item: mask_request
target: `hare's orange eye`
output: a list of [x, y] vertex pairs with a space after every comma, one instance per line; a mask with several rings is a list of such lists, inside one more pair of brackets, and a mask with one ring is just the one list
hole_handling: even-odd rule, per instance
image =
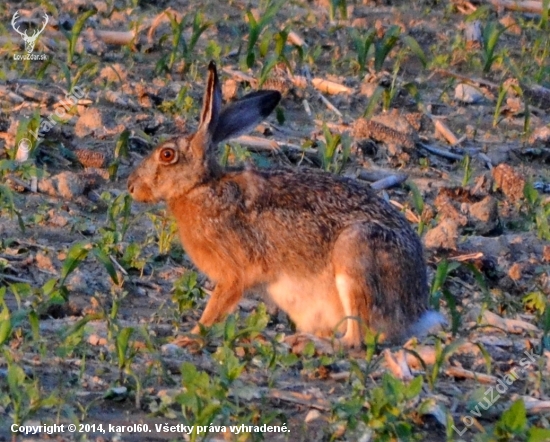
[[177, 154], [175, 150], [173, 148], [169, 147], [164, 147], [166, 148], [161, 149], [159, 154], [159, 158], [162, 163], [166, 164], [170, 164], [174, 163], [177, 159]]

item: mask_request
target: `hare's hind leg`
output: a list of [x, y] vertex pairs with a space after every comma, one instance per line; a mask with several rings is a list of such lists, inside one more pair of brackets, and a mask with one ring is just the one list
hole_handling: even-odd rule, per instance
[[360, 346], [362, 342], [365, 326], [369, 326], [367, 320], [373, 298], [377, 289], [375, 280], [376, 270], [373, 251], [365, 248], [363, 231], [361, 224], [344, 230], [339, 236], [334, 246], [332, 260], [334, 271], [336, 288], [344, 311], [346, 326], [346, 331], [341, 340], [344, 345], [352, 347]]
[[[425, 311], [427, 304], [427, 289], [425, 265], [423, 260], [421, 243], [412, 230], [404, 229], [392, 229], [375, 223], [359, 223], [345, 229], [339, 236], [335, 244], [332, 260], [335, 271], [335, 279], [339, 295], [346, 315], [361, 318], [363, 325], [384, 335], [384, 339], [391, 340], [400, 339]], [[350, 345], [357, 345], [357, 339], [361, 337], [361, 323], [352, 323], [348, 318], [346, 333], [343, 338], [344, 342]]]

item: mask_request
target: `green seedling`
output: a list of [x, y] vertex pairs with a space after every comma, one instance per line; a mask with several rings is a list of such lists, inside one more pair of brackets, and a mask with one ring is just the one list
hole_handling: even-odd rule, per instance
[[422, 390], [423, 380], [420, 375], [409, 383], [403, 382], [395, 378], [390, 373], [384, 373], [381, 384], [367, 392], [364, 386], [354, 385], [353, 391], [349, 399], [344, 400], [336, 404], [333, 411], [333, 419], [346, 422], [348, 431], [347, 438], [353, 439], [361, 434], [369, 433], [374, 440], [413, 440], [413, 428], [412, 424], [418, 411], [417, 406], [417, 399]]
[[424, 231], [425, 227], [425, 223], [422, 216], [424, 212], [424, 208], [425, 206], [423, 197], [420, 191], [414, 182], [410, 180], [406, 183], [412, 195], [412, 202], [415, 209], [420, 219], [418, 227], [418, 234], [421, 235]]
[[66, 279], [87, 257], [91, 253], [103, 266], [109, 275], [112, 281], [117, 285], [120, 283], [115, 268], [108, 255], [100, 248], [89, 243], [82, 242], [78, 242], [70, 248], [63, 263], [59, 279], [54, 286], [60, 293], [63, 298], [67, 300], [69, 296], [68, 290], [65, 285]]
[[380, 72], [382, 70], [384, 62], [386, 58], [398, 42], [401, 31], [400, 26], [392, 25], [385, 33], [383, 39], [376, 39], [374, 43], [375, 44], [374, 63], [374, 68], [376, 72]]
[[532, 426], [527, 418], [527, 414], [525, 404], [521, 398], [512, 403], [508, 409], [504, 411], [492, 429], [479, 436], [479, 440], [483, 442], [500, 441], [516, 441], [541, 442], [549, 440], [550, 436], [550, 430]]
[[119, 165], [122, 158], [129, 158], [129, 145], [130, 131], [124, 130], [120, 135], [115, 146], [112, 162], [109, 164], [108, 169], [110, 180], [113, 181], [116, 179], [117, 174]]
[[[25, 232], [25, 227], [23, 219], [20, 212], [16, 207], [13, 193], [11, 189], [6, 185], [0, 183], [0, 213], [5, 211], [9, 214], [10, 218], [17, 217], [19, 227], [22, 232]], [[0, 170], [2, 166], [1, 162], [2, 163], [7, 161], [6, 160], [2, 160], [0, 163]]]
[[472, 172], [471, 163], [471, 158], [469, 155], [465, 155], [464, 159], [462, 161], [463, 175], [462, 184], [461, 182], [462, 187], [467, 187], [471, 179], [473, 171]]
[[180, 58], [180, 54], [182, 55], [185, 62], [184, 71], [187, 71], [191, 62], [191, 56], [200, 37], [211, 24], [207, 22], [203, 22], [203, 15], [198, 11], [194, 14], [192, 24], [192, 30], [191, 37], [187, 43], [183, 37], [183, 32], [188, 23], [188, 16], [185, 16], [178, 22], [176, 17], [166, 11], [165, 13], [170, 21], [172, 33], [172, 48], [166, 66], [166, 71], [171, 71], [176, 61]]
[[447, 359], [456, 351], [463, 345], [467, 342], [462, 339], [455, 340], [450, 345], [443, 346], [440, 339], [436, 339], [435, 344], [435, 348], [436, 358], [434, 364], [429, 371], [427, 366], [426, 377], [430, 390], [434, 390], [436, 383], [440, 373], [441, 368]]
[[543, 336], [541, 340], [541, 345], [544, 350], [550, 348], [550, 305], [544, 293], [540, 290], [538, 291], [530, 292], [523, 297], [522, 301], [526, 309], [537, 311], [536, 312], [542, 323]]
[[98, 244], [107, 254], [115, 251], [112, 247], [124, 241], [126, 233], [130, 225], [131, 217], [131, 212], [132, 198], [126, 191], [113, 199], [109, 192], [104, 192], [101, 196], [102, 200], [109, 204], [107, 212], [107, 224], [99, 230], [103, 237], [110, 232], [110, 239], [102, 239]]
[[176, 403], [180, 405], [185, 425], [194, 425], [194, 430], [190, 437], [190, 441], [194, 442], [201, 437], [205, 438], [208, 433], [198, 433], [198, 426], [205, 426], [207, 428], [214, 423], [217, 416], [221, 414], [226, 415], [231, 412], [233, 406], [227, 399], [227, 395], [228, 391], [216, 376], [211, 376], [205, 372], [199, 372], [192, 363], [186, 362], [181, 366], [181, 378], [183, 389], [175, 398]]
[[451, 329], [454, 336], [456, 334], [460, 325], [461, 317], [456, 307], [456, 302], [453, 296], [445, 286], [450, 273], [460, 267], [460, 263], [456, 262], [449, 262], [446, 260], [442, 260], [438, 265], [436, 271], [430, 290], [430, 306], [437, 311], [439, 311], [440, 305], [440, 300], [442, 297], [446, 300], [451, 316]]
[[323, 124], [323, 132], [325, 140], [318, 142], [319, 146], [318, 147], [319, 156], [322, 166], [325, 171], [329, 171], [333, 173], [339, 174], [342, 170], [348, 160], [351, 149], [351, 139], [346, 135], [342, 135], [337, 133], [333, 134], [329, 129], [326, 124]]
[[394, 99], [399, 92], [399, 88], [397, 86], [397, 81], [398, 75], [400, 68], [400, 64], [398, 60], [394, 65], [392, 77], [392, 81], [389, 89], [383, 89], [383, 111], [388, 112]]
[[482, 34], [482, 43], [483, 51], [482, 55], [483, 63], [483, 72], [485, 73], [489, 72], [494, 62], [501, 57], [495, 54], [496, 47], [501, 36], [507, 28], [497, 22], [491, 21], [483, 27]]
[[374, 115], [377, 106], [383, 99], [385, 89], [381, 86], [378, 86], [370, 98], [367, 106], [362, 116], [363, 118], [370, 119]]
[[499, 90], [497, 100], [495, 107], [495, 112], [493, 118], [493, 127], [497, 127], [497, 126], [501, 120], [500, 117], [500, 113], [502, 105], [507, 94], [508, 90], [502, 83], [499, 87]]
[[550, 0], [542, 0], [542, 10], [540, 18], [539, 29], [545, 33], [548, 29], [548, 20], [550, 12]]
[[142, 273], [147, 261], [142, 255], [143, 249], [141, 245], [134, 242], [130, 242], [126, 247], [122, 256], [120, 259], [121, 264], [123, 265], [125, 269], [136, 269]]
[[53, 393], [48, 396], [44, 397], [42, 391], [38, 378], [31, 379], [17, 362], [8, 350], [4, 347], [3, 355], [7, 364], [7, 385], [1, 389], [7, 392], [0, 395], [0, 402], [9, 414], [13, 424], [20, 425], [40, 410], [49, 408], [59, 404], [60, 399]]
[[150, 213], [147, 213], [147, 215], [152, 222], [156, 234], [158, 245], [158, 250], [160, 255], [166, 255], [169, 253], [171, 245], [177, 233], [177, 225], [173, 219], [165, 215], [161, 216]]
[[76, 49], [77, 42], [80, 35], [84, 27], [87, 20], [92, 16], [96, 14], [96, 10], [92, 9], [87, 11], [78, 17], [73, 26], [70, 32], [68, 31], [63, 31], [64, 35], [68, 39], [67, 60], [68, 65], [72, 64], [74, 57]]
[[10, 312], [6, 304], [4, 299], [6, 291], [6, 287], [0, 287], [0, 305], [1, 309], [0, 314], [0, 345], [2, 345], [9, 339], [12, 329], [12, 324]]
[[197, 280], [198, 274], [193, 271], [188, 271], [177, 280], [175, 282], [173, 288], [172, 300], [177, 306], [178, 312], [180, 315], [191, 309], [196, 307], [198, 299], [202, 299], [204, 297], [204, 293]]
[[95, 62], [89, 62], [78, 68], [74, 77], [71, 75], [70, 64], [60, 63], [58, 65], [65, 78], [68, 93], [72, 93], [75, 87], [83, 76], [84, 74], [88, 73], [92, 75], [97, 72], [98, 64]]
[[124, 383], [124, 373], [129, 373], [131, 370], [131, 364], [137, 353], [135, 349], [130, 345], [130, 339], [134, 331], [133, 327], [127, 327], [117, 331], [115, 342], [116, 353], [119, 373], [119, 382], [122, 386]]
[[377, 37], [376, 30], [371, 30], [364, 36], [354, 29], [351, 34], [352, 39], [357, 55], [357, 62], [359, 66], [359, 75], [362, 76], [367, 67], [367, 61], [372, 47], [374, 47], [374, 68], [375, 72], [380, 72], [383, 68], [386, 59], [389, 54], [399, 42], [406, 46], [421, 62], [424, 68], [427, 64], [427, 58], [424, 52], [416, 40], [412, 37], [408, 35], [402, 35], [400, 26], [393, 25], [387, 30], [382, 38]]
[[362, 77], [367, 69], [367, 57], [370, 49], [376, 38], [376, 32], [374, 29], [369, 31], [366, 36], [360, 35], [357, 29], [353, 28], [351, 32], [351, 37], [357, 53], [357, 62], [359, 66], [359, 76]]
[[219, 363], [218, 368], [220, 372], [220, 382], [224, 387], [229, 388], [233, 383], [233, 382], [239, 378], [246, 366], [246, 363], [241, 363], [238, 357], [235, 356], [234, 350], [226, 345], [217, 348], [217, 350], [212, 357]]
[[330, 21], [336, 21], [336, 16], [337, 10], [340, 14], [340, 18], [343, 20], [347, 20], [347, 0], [329, 0], [329, 17]]
[[538, 237], [545, 240], [550, 240], [550, 227], [549, 223], [550, 213], [550, 203], [540, 197], [539, 192], [535, 189], [530, 181], [526, 182], [526, 183], [523, 191], [527, 209], [527, 214], [529, 219], [536, 227]]
[[267, 26], [273, 19], [284, 3], [284, 0], [274, 1], [276, 0], [270, 0], [267, 4], [265, 10], [260, 14], [261, 18], [257, 22], [250, 10], [246, 13], [249, 29], [248, 42], [246, 52], [245, 64], [246, 68], [252, 68], [256, 60], [255, 47], [262, 33]]

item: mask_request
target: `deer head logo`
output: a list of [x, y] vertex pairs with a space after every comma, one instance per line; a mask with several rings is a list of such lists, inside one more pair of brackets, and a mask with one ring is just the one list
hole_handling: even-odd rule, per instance
[[15, 31], [21, 35], [25, 43], [25, 48], [28, 53], [32, 53], [34, 49], [35, 43], [38, 37], [44, 30], [48, 22], [48, 15], [44, 13], [45, 22], [40, 30], [33, 30], [33, 34], [31, 36], [27, 35], [26, 29], [24, 32], [19, 31], [19, 26], [16, 27], [16, 22], [19, 17], [19, 11], [16, 11], [12, 19], [11, 24]]

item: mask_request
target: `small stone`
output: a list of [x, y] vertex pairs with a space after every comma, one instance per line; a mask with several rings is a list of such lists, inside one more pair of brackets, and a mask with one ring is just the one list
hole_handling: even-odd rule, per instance
[[320, 418], [321, 417], [321, 413], [317, 410], [313, 409], [311, 409], [307, 414], [304, 420], [307, 424], [308, 423]]
[[438, 225], [427, 232], [424, 238], [424, 243], [426, 248], [430, 249], [457, 250], [458, 230], [458, 225], [455, 220], [447, 219], [443, 219]]
[[48, 220], [49, 224], [58, 227], [65, 227], [69, 222], [69, 218], [60, 213], [57, 213], [54, 208], [47, 212], [49, 217]]
[[508, 275], [512, 280], [517, 281], [521, 279], [522, 275], [523, 265], [517, 262], [512, 265], [508, 271]]
[[484, 98], [484, 96], [479, 89], [466, 83], [461, 83], [456, 86], [455, 91], [455, 99], [463, 103], [469, 104], [473, 104], [481, 102]]
[[550, 127], [546, 126], [542, 126], [542, 127], [537, 128], [530, 137], [529, 139], [529, 143], [532, 144], [538, 143], [547, 145], [550, 144]]
[[80, 138], [86, 137], [92, 134], [96, 130], [103, 128], [102, 115], [98, 108], [89, 108], [80, 116], [76, 123], [75, 128], [75, 134]]
[[101, 337], [95, 334], [93, 334], [88, 338], [88, 342], [90, 345], [97, 346], [102, 346], [107, 345], [107, 341], [105, 338], [101, 338]]
[[222, 91], [223, 99], [227, 102], [234, 100], [237, 96], [238, 90], [238, 84], [236, 80], [232, 79], [228, 79], [223, 83], [222, 87]]
[[504, 163], [499, 165], [492, 170], [493, 177], [496, 184], [506, 197], [513, 201], [520, 200], [523, 196], [523, 192], [525, 185], [525, 179], [512, 167]]
[[42, 270], [44, 270], [51, 273], [56, 273], [56, 270], [52, 260], [50, 257], [40, 252], [38, 252], [35, 257], [36, 263], [38, 268]]
[[62, 197], [68, 200], [72, 200], [82, 195], [85, 189], [85, 185], [78, 175], [70, 171], [66, 171], [52, 177], [40, 181], [37, 188], [42, 192], [54, 197]]
[[473, 225], [474, 229], [478, 234], [483, 235], [488, 234], [497, 227], [499, 221], [498, 216], [498, 208], [496, 199], [491, 196], [487, 196], [478, 202], [471, 204], [468, 208], [470, 217], [470, 221]]

